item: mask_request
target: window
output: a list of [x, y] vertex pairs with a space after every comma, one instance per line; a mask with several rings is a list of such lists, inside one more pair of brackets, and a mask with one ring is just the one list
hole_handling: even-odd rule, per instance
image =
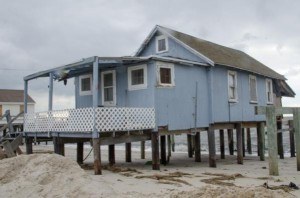
[[237, 73], [233, 71], [228, 71], [228, 90], [229, 102], [237, 102], [238, 98], [237, 93]]
[[140, 65], [138, 66], [128, 67], [128, 89], [130, 90], [134, 90], [143, 89], [147, 88], [147, 65]]
[[167, 87], [175, 86], [174, 77], [174, 66], [173, 64], [161, 63], [157, 63], [157, 69], [158, 77], [157, 75], [158, 81], [158, 86], [162, 86]]
[[80, 92], [79, 90], [80, 95], [91, 95], [92, 93], [92, 75], [82, 75], [84, 76], [79, 76], [79, 82]]
[[104, 71], [106, 72], [102, 72], [102, 77], [101, 75], [102, 83], [102, 104], [105, 106], [115, 106], [116, 104], [116, 82], [115, 71]]
[[249, 81], [250, 97], [250, 103], [257, 103], [257, 85], [256, 76], [250, 75], [249, 76]]
[[272, 80], [270, 79], [266, 79], [266, 87], [267, 103], [269, 104], [273, 104], [273, 91]]
[[168, 51], [168, 40], [166, 36], [164, 35], [160, 35], [162, 36], [157, 36], [156, 39], [156, 52], [159, 53], [165, 52]]

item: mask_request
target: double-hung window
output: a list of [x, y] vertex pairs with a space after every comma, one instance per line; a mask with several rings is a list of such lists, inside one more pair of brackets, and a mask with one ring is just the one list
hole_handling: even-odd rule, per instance
[[91, 95], [92, 93], [92, 75], [81, 75], [83, 76], [79, 76], [79, 94], [82, 95]]
[[273, 89], [272, 80], [270, 79], [266, 79], [266, 89], [267, 103], [269, 104], [273, 104]]
[[228, 92], [229, 102], [237, 102], [238, 98], [237, 91], [237, 73], [234, 71], [228, 71]]
[[160, 35], [162, 36], [157, 36], [156, 39], [156, 53], [160, 53], [168, 51], [168, 40], [166, 36], [164, 35]]
[[157, 62], [157, 76], [158, 86], [163, 87], [170, 87], [175, 86], [174, 65], [169, 63], [167, 63]]
[[128, 67], [128, 90], [134, 90], [143, 89], [147, 88], [147, 65], [138, 65], [140, 66], [136, 66]]
[[257, 103], [257, 85], [256, 76], [250, 75], [249, 76], [249, 82], [250, 98], [250, 103]]

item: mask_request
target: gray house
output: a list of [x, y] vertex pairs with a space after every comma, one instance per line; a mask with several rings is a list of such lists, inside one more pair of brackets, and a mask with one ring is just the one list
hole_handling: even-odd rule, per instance
[[[201, 131], [208, 131], [210, 150], [210, 166], [215, 166], [214, 129], [228, 129], [232, 134], [232, 129], [236, 129], [239, 138], [241, 128], [256, 127], [265, 121], [265, 116], [255, 115], [254, 106], [281, 105], [281, 96], [294, 97], [296, 93], [287, 85], [285, 77], [241, 51], [229, 48], [160, 26], [156, 26], [142, 44], [134, 56], [118, 57], [91, 57], [72, 64], [33, 74], [24, 78], [25, 82], [25, 90], [27, 90], [28, 81], [40, 77], [50, 77], [49, 86], [49, 111], [52, 111], [52, 98], [53, 80], [66, 81], [70, 78], [75, 78], [75, 101], [77, 113], [90, 112], [89, 116], [82, 116], [90, 118], [83, 127], [77, 123], [80, 119], [74, 121], [77, 127], [65, 129], [65, 125], [58, 128], [46, 128], [42, 126], [43, 122], [28, 115], [26, 133], [28, 137], [32, 133], [41, 135], [47, 133], [47, 137], [58, 137], [57, 133], [74, 138], [98, 138], [102, 132], [130, 131], [143, 130], [153, 130], [148, 137], [142, 140], [150, 140], [152, 135], [153, 154], [157, 153], [157, 139], [153, 138], [153, 134], [161, 136], [161, 157], [163, 163], [165, 156], [165, 136], [180, 133], [195, 134], [197, 147], [195, 154], [199, 162], [200, 148], [199, 137]], [[134, 111], [131, 116], [123, 114], [118, 109]], [[137, 120], [133, 121], [123, 120], [135, 115]], [[158, 166], [158, 160], [153, 158], [154, 168]], [[123, 141], [109, 142], [110, 146]], [[72, 112], [67, 112], [69, 123]], [[113, 112], [116, 114], [104, 114], [103, 111]], [[61, 116], [66, 115], [62, 112], [55, 112]], [[102, 113], [97, 120], [97, 111]], [[77, 136], [83, 130], [85, 135]], [[138, 114], [143, 111], [151, 114]], [[126, 142], [141, 140], [137, 138]]]

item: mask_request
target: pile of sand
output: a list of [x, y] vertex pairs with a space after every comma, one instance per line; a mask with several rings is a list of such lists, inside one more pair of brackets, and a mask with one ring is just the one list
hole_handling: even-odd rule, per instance
[[200, 197], [215, 198], [237, 198], [241, 197], [246, 198], [279, 198], [286, 197], [284, 198], [294, 197], [292, 195], [281, 190], [273, 190], [267, 189], [263, 187], [228, 187], [214, 186], [210, 185], [199, 189], [191, 191], [185, 191], [174, 193], [170, 196], [173, 198], [196, 198]]
[[4, 197], [77, 197], [89, 197], [90, 193], [88, 189], [82, 188], [85, 186], [91, 181], [90, 176], [83, 171], [75, 161], [55, 154], [35, 154], [31, 155], [22, 155], [7, 159], [0, 160], [0, 194]]

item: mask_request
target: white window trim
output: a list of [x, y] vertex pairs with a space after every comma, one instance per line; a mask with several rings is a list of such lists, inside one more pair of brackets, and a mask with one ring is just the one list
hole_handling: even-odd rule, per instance
[[[79, 95], [81, 96], [88, 95], [92, 95], [92, 75], [90, 74], [86, 75], [83, 75], [79, 76]], [[89, 78], [90, 80], [90, 90], [88, 91], [82, 91], [82, 79], [86, 79], [84, 78]]]
[[[252, 75], [249, 75], [249, 89], [250, 99], [250, 103], [258, 104], [256, 103], [258, 103], [258, 99], [257, 84], [257, 80], [256, 76]], [[254, 79], [255, 81], [255, 88], [256, 96], [256, 100], [252, 100], [251, 95], [251, 86], [250, 82], [251, 84], [251, 79]]]
[[[107, 71], [101, 72], [101, 87], [102, 105], [105, 106], [116, 106], [116, 74], [115, 70], [111, 70]], [[113, 75], [113, 100], [112, 102], [104, 101], [104, 75], [110, 73], [114, 74]]]
[[[273, 104], [274, 99], [273, 98], [273, 84], [271, 79], [266, 79], [266, 94], [267, 104]], [[271, 84], [270, 89], [271, 87], [270, 93], [271, 91], [271, 101], [268, 101], [268, 82], [272, 83]]]
[[[164, 35], [159, 35], [161, 36], [156, 36], [156, 43], [155, 41], [156, 45], [156, 53], [160, 53], [167, 52], [169, 47], [168, 46], [168, 37]], [[158, 48], [158, 40], [163, 40], [161, 39], [165, 39], [166, 49], [162, 51], [159, 51]]]
[[[128, 89], [129, 91], [142, 89], [146, 89], [147, 87], [147, 65], [145, 64], [143, 65], [141, 65], [128, 67], [127, 71], [128, 75]], [[144, 73], [143, 79], [144, 77], [144, 82], [143, 84], [133, 85], [132, 84], [132, 71], [137, 70], [141, 70], [139, 69], [143, 69], [143, 75]]]
[[[231, 102], [238, 102], [238, 97], [237, 82], [237, 72], [235, 71], [228, 71], [227, 77], [228, 83], [227, 88], [228, 86], [228, 101]], [[234, 81], [235, 87], [235, 94], [236, 98], [232, 99], [230, 97], [230, 93], [229, 80], [229, 76], [230, 74], [235, 76], [235, 83]]]
[[[161, 62], [157, 62], [156, 64], [157, 68], [157, 86], [160, 87], [174, 87], [175, 85], [175, 79], [174, 64]], [[171, 70], [171, 84], [161, 83], [160, 72], [160, 68], [170, 68]]]

